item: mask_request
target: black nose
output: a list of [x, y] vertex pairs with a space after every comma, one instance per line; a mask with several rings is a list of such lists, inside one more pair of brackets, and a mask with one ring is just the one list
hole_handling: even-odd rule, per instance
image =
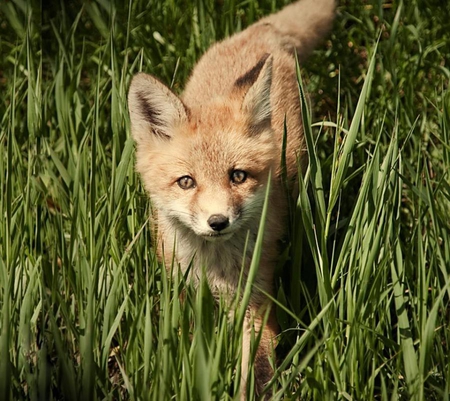
[[229, 218], [221, 214], [213, 214], [215, 215], [211, 215], [207, 221], [207, 222], [211, 228], [215, 231], [219, 231], [223, 230], [229, 226]]

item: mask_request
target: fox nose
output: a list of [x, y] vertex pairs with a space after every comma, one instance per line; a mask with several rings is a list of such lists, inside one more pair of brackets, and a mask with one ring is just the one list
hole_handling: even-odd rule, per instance
[[211, 215], [207, 221], [207, 222], [211, 228], [215, 231], [221, 231], [228, 227], [229, 225], [229, 218], [221, 214], [214, 214], [212, 215]]

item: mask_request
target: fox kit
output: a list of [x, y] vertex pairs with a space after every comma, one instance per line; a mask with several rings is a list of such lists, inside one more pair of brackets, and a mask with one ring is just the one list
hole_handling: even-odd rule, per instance
[[[269, 302], [264, 293], [274, 295], [273, 274], [279, 252], [279, 243], [286, 233], [288, 196], [295, 196], [296, 174], [305, 157], [298, 90], [295, 69], [295, 51], [301, 63], [328, 30], [334, 17], [335, 0], [303, 0], [294, 3], [252, 25], [242, 32], [212, 46], [198, 62], [180, 98], [153, 76], [140, 73], [133, 78], [129, 92], [129, 105], [132, 134], [136, 144], [136, 167], [150, 196], [153, 206], [159, 256], [170, 266], [174, 259], [184, 273], [190, 265], [190, 279], [198, 280], [204, 267], [211, 289], [219, 294], [233, 293], [237, 288], [242, 266], [245, 281], [252, 256], [269, 178], [271, 187], [261, 259], [244, 328], [243, 371], [241, 396], [244, 400], [249, 359], [251, 329], [262, 334], [255, 361], [255, 390], [258, 395], [274, 373], [269, 362], [278, 328], [273, 309], [264, 328], [262, 321]], [[287, 181], [291, 186], [287, 194], [282, 185], [280, 164], [285, 123], [287, 128], [286, 163]]]

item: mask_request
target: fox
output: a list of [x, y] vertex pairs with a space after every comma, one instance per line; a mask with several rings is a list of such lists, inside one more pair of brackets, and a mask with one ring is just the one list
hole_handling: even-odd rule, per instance
[[[155, 229], [157, 255], [168, 268], [175, 262], [183, 274], [189, 272], [189, 280], [196, 284], [204, 272], [211, 290], [218, 297], [222, 294], [236, 294], [241, 275], [245, 284], [257, 237], [267, 186], [270, 185], [262, 252], [244, 323], [240, 399], [246, 399], [251, 336], [252, 332], [261, 335], [254, 362], [255, 392], [259, 397], [273, 375], [272, 361], [279, 329], [272, 300], [275, 295], [274, 274], [282, 242], [287, 235], [289, 198], [296, 199], [299, 168], [304, 168], [308, 155], [304, 141], [296, 68], [296, 57], [301, 64], [329, 31], [335, 15], [335, 0], [301, 0], [286, 6], [279, 11], [261, 19], [240, 32], [212, 45], [199, 60], [179, 96], [155, 77], [142, 72], [132, 78], [128, 96], [131, 130], [136, 149], [136, 169], [150, 198], [153, 210], [151, 218]], [[284, 163], [280, 163], [284, 151]]]

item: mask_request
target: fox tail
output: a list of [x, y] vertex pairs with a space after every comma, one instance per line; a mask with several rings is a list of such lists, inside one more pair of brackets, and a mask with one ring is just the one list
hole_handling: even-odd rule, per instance
[[287, 6], [278, 12], [260, 20], [257, 24], [270, 24], [279, 32], [286, 47], [291, 52], [296, 51], [300, 61], [304, 60], [307, 56], [315, 48], [317, 44], [328, 32], [331, 28], [334, 19], [336, 4], [335, 0], [302, 0]]

